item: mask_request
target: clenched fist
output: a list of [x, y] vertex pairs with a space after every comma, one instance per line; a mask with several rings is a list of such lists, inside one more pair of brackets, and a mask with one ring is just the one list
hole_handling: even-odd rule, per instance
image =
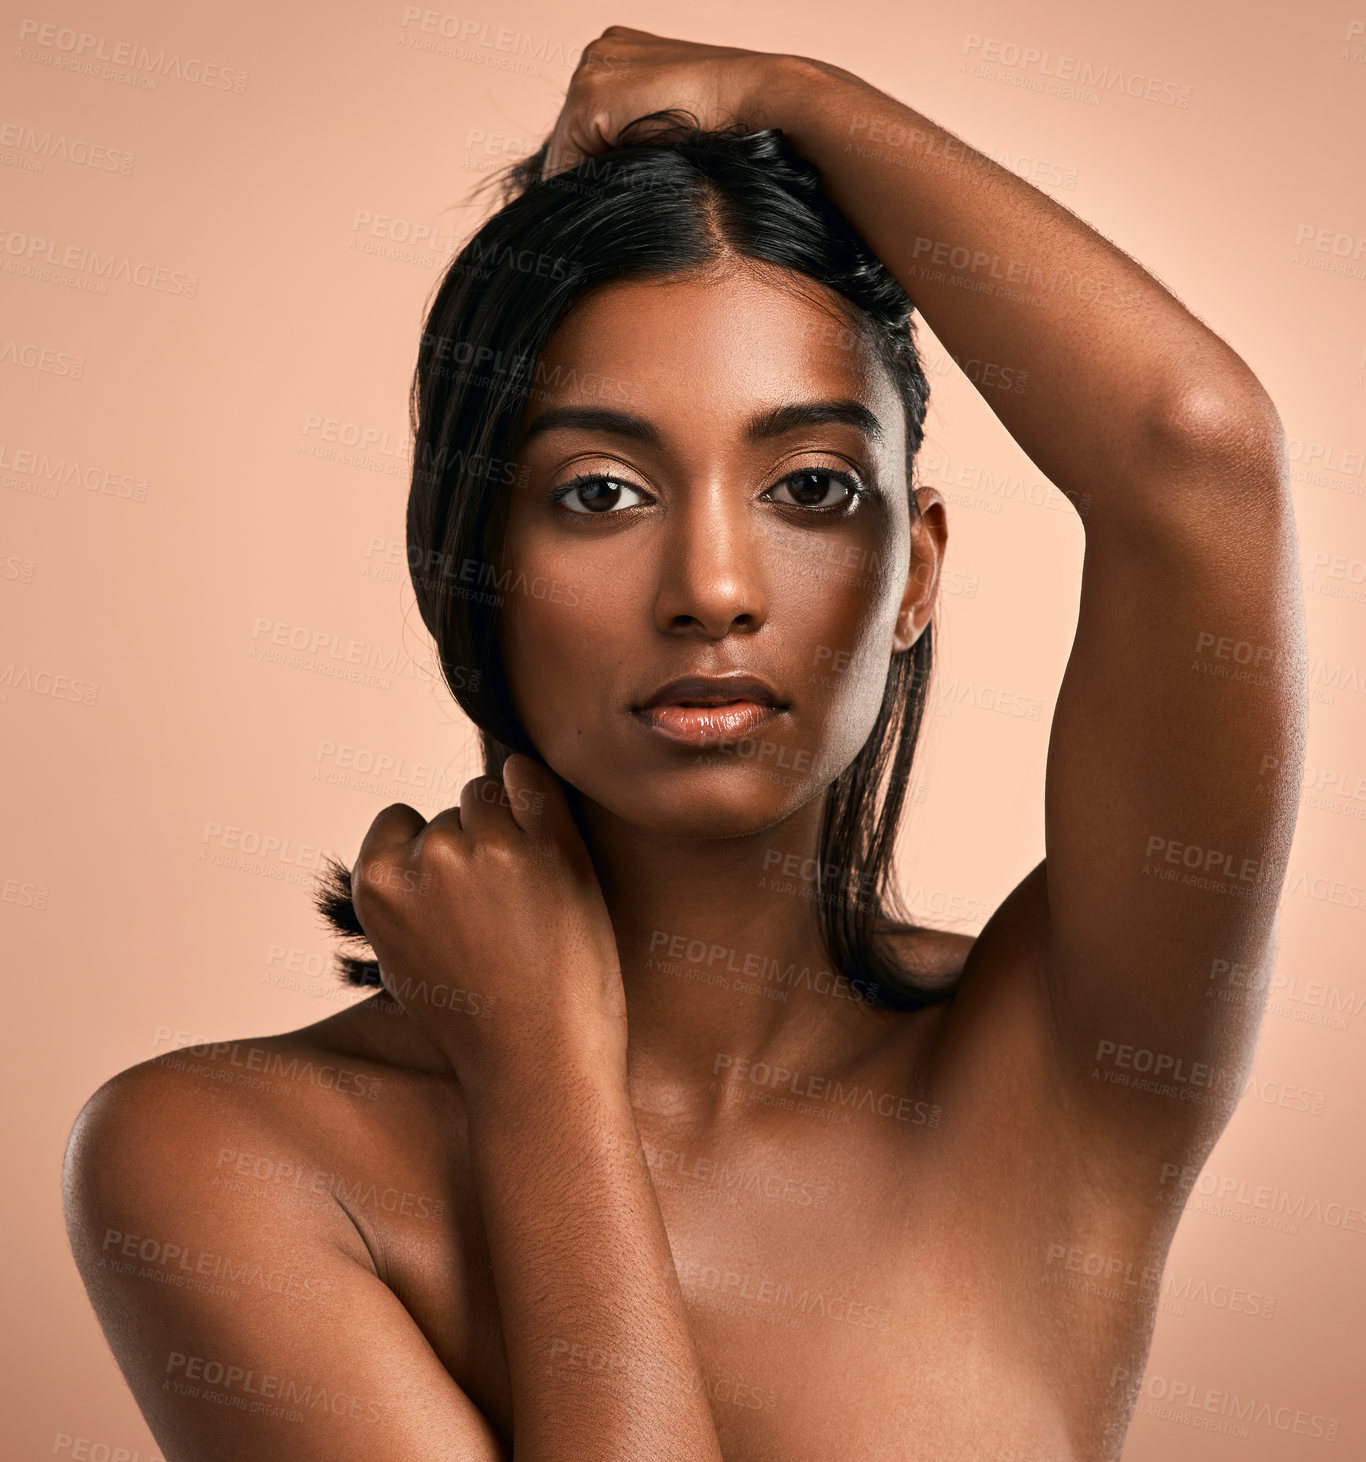
[[704, 129], [727, 127], [739, 123], [752, 131], [776, 124], [765, 94], [774, 68], [787, 58], [777, 54], [678, 40], [623, 26], [610, 26], [586, 48], [573, 76], [549, 143], [543, 175], [546, 179], [610, 148], [621, 128], [638, 117], [673, 108], [690, 111]]
[[464, 784], [460, 803], [428, 821], [407, 804], [390, 805], [375, 818], [362, 843], [352, 875], [352, 903], [378, 961], [386, 990], [447, 1056], [463, 1085], [496, 1082], [535, 1063], [605, 1065], [625, 1081], [626, 1011], [615, 937], [598, 879], [557, 777], [544, 764], [516, 752], [504, 764], [503, 776], [481, 775]]

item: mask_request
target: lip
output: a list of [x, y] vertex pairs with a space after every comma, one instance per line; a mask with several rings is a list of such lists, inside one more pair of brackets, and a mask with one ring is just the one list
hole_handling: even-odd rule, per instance
[[666, 706], [697, 708], [713, 707], [736, 702], [744, 702], [768, 709], [785, 709], [784, 705], [774, 688], [761, 678], [737, 671], [721, 675], [695, 675], [677, 678], [666, 683], [632, 710], [639, 712]]
[[642, 709], [634, 713], [649, 729], [678, 744], [696, 747], [706, 747], [743, 739], [758, 727], [782, 714], [778, 707], [747, 700], [708, 706], [684, 706], [668, 703]]
[[721, 675], [680, 677], [661, 686], [642, 704], [633, 708], [633, 714], [652, 731], [677, 744], [695, 747], [706, 747], [743, 738], [759, 726], [781, 715], [788, 708], [773, 687], [762, 679], [739, 671]]

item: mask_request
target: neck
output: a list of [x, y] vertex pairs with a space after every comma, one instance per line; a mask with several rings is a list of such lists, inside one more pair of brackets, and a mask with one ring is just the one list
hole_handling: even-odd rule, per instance
[[694, 1092], [711, 1075], [742, 1059], [832, 1072], [853, 1041], [866, 1041], [878, 1025], [847, 983], [835, 975], [821, 936], [815, 864], [823, 797], [817, 797], [782, 822], [748, 837], [681, 840], [627, 823], [599, 805], [581, 797], [573, 799], [575, 815], [596, 869], [615, 932], [627, 1005], [632, 1080], [643, 1088]]
[[[844, 976], [834, 973], [821, 936], [815, 865], [823, 798], [819, 796], [778, 824], [746, 838], [678, 839], [630, 824], [569, 788], [569, 803], [596, 869], [615, 934], [627, 1006], [629, 1065], [634, 1106], [662, 1113], [720, 1112], [726, 1098], [705, 1099], [711, 1079], [747, 1061], [834, 1078], [871, 1045], [887, 1022], [867, 1008]], [[430, 1072], [450, 1070], [437, 1048], [383, 991], [322, 1023], [372, 1056]]]

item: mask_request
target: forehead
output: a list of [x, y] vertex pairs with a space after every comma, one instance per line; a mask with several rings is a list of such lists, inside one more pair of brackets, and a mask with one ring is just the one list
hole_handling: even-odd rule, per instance
[[737, 267], [719, 276], [614, 281], [586, 295], [560, 324], [543, 350], [528, 418], [547, 406], [587, 400], [667, 421], [672, 416], [682, 421], [705, 411], [711, 426], [748, 420], [754, 409], [796, 400], [847, 397], [866, 402], [894, 440], [904, 432], [899, 392], [851, 309], [838, 295], [805, 276]]

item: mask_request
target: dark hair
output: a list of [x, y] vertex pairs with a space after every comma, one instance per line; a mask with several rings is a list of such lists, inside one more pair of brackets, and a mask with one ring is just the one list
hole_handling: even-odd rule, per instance
[[[609, 281], [699, 275], [736, 262], [815, 280], [847, 302], [844, 323], [871, 343], [899, 388], [906, 416], [908, 493], [913, 521], [920, 512], [912, 489], [929, 388], [915, 347], [912, 301], [821, 188], [818, 171], [776, 131], [702, 130], [692, 114], [674, 109], [637, 119], [619, 132], [613, 148], [549, 179], [543, 177], [548, 145], [485, 181], [500, 187], [504, 204], [472, 236], [447, 268], [427, 314], [410, 395], [413, 459], [407, 514], [408, 561], [419, 610], [436, 643], [446, 685], [480, 732], [486, 772], [498, 774], [511, 750], [537, 756], [514, 711], [499, 652], [497, 609], [509, 581], [501, 556], [516, 438], [528, 400], [545, 379], [539, 357], [552, 332], [586, 292]], [[862, 750], [825, 793], [816, 884], [822, 933], [835, 967], [869, 1005], [909, 1011], [950, 997], [944, 982], [922, 984], [895, 956], [883, 935], [915, 928], [889, 875], [933, 660], [931, 624], [910, 650], [893, 656], [877, 720]], [[330, 858], [314, 902], [332, 928], [351, 943], [365, 940], [350, 900], [350, 872]], [[377, 961], [344, 954], [338, 961], [348, 984], [380, 986]]]

